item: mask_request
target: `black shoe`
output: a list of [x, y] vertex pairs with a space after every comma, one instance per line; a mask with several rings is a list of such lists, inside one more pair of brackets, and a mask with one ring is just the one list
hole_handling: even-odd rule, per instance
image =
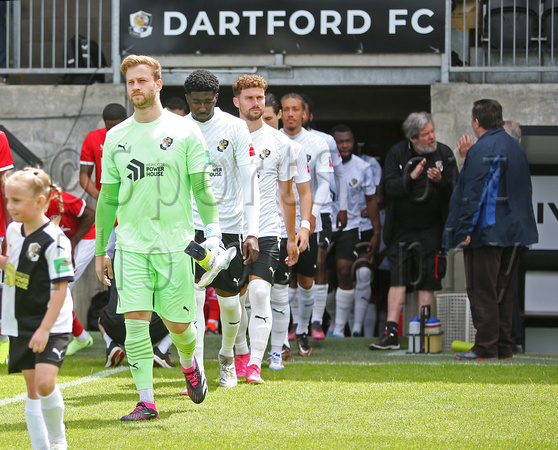
[[361, 332], [356, 332], [356, 331], [352, 333], [352, 337], [363, 337], [363, 333]]
[[498, 359], [499, 358], [493, 357], [483, 357], [477, 354], [471, 350], [470, 350], [466, 352], [461, 352], [455, 353], [455, 358], [459, 360], [474, 361], [474, 360], [479, 361], [494, 361]]
[[175, 366], [170, 359], [170, 355], [168, 351], [166, 352], [168, 353], [163, 354], [158, 347], [159, 346], [155, 346], [153, 349], [154, 353], [154, 366], [156, 367], [171, 368], [175, 367]]
[[158, 419], [158, 414], [156, 410], [148, 407], [146, 405], [144, 402], [138, 402], [135, 409], [129, 414], [121, 417], [121, 421], [137, 421], [154, 419]]
[[296, 337], [297, 346], [299, 355], [306, 357], [310, 357], [313, 353], [313, 349], [312, 348], [308, 342], [308, 337], [306, 333], [302, 333], [304, 334], [297, 334]]
[[281, 355], [283, 361], [289, 361], [293, 360], [292, 353], [291, 349], [287, 346], [288, 345], [283, 344]]
[[187, 371], [183, 370], [184, 375], [186, 379], [186, 385], [188, 394], [192, 401], [198, 404], [203, 402], [208, 390], [207, 385], [207, 381], [204, 372], [200, 370], [195, 357], [194, 358], [194, 363], [191, 369]]
[[397, 331], [384, 331], [384, 335], [375, 342], [371, 343], [369, 347], [371, 351], [372, 350], [390, 350], [388, 349], [396, 350], [400, 349], [400, 346], [397, 334]]

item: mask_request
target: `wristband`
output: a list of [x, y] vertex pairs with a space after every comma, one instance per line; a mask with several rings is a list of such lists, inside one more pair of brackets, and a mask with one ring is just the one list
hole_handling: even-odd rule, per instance
[[204, 238], [207, 239], [212, 236], [216, 236], [218, 239], [222, 239], [222, 235], [220, 227], [218, 223], [209, 223], [211, 224], [207, 224], [204, 230]]
[[302, 220], [301, 223], [300, 227], [302, 228], [306, 228], [310, 231], [311, 228], [310, 223], [308, 220]]

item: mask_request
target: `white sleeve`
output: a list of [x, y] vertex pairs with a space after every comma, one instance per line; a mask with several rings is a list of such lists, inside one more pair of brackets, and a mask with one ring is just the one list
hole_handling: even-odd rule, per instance
[[248, 235], [252, 236], [259, 237], [259, 222], [260, 200], [259, 186], [255, 164], [248, 164], [239, 166], [243, 189], [244, 207], [244, 218], [246, 225]]
[[348, 191], [346, 177], [344, 168], [342, 164], [333, 166], [335, 183], [336, 185], [337, 199], [340, 211], [347, 211], [348, 205]]
[[325, 204], [329, 201], [329, 173], [323, 172], [316, 172], [317, 181], [317, 187], [315, 195], [313, 201], [312, 211], [312, 215], [317, 218], [319, 217], [321, 208]]

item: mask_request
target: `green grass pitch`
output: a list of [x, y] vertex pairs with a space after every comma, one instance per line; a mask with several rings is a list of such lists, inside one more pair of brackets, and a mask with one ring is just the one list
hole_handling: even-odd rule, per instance
[[[69, 448], [86, 449], [159, 448], [172, 449], [271, 449], [468, 448], [558, 448], [558, 354], [525, 353], [509, 361], [485, 362], [459, 362], [450, 352], [433, 355], [410, 355], [403, 351], [369, 351], [367, 338], [328, 339], [313, 343], [314, 356], [306, 359], [298, 356], [281, 371], [271, 371], [263, 364], [262, 375], [266, 385], [247, 385], [242, 378], [237, 388], [225, 389], [218, 386], [217, 354], [221, 336], [206, 336], [206, 371], [210, 393], [200, 406], [179, 395], [185, 384], [181, 369], [154, 369], [155, 399], [160, 416], [158, 420], [139, 423], [122, 423], [119, 417], [130, 412], [139, 399], [127, 366], [105, 370], [104, 343], [98, 333], [93, 333], [95, 346], [66, 359], [58, 378], [66, 405], [65, 418]], [[0, 365], [0, 405], [2, 411], [0, 449], [29, 449], [30, 445], [24, 418], [25, 384], [22, 375], [8, 375], [6, 365]], [[176, 352], [173, 346], [172, 360], [177, 362]]]

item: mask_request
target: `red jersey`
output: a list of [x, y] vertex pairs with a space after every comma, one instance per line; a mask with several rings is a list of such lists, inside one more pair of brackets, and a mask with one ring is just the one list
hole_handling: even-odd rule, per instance
[[[4, 172], [8, 170], [13, 169], [13, 161], [10, 149], [8, 140], [4, 132], [0, 132], [0, 176], [2, 176]], [[0, 237], [4, 237], [6, 228], [4, 209], [2, 204], [0, 201]]]
[[101, 163], [103, 147], [107, 131], [107, 128], [101, 128], [90, 132], [84, 141], [80, 159], [80, 164], [86, 165], [95, 166], [95, 183], [98, 190], [101, 190]]
[[[64, 191], [62, 191], [61, 195], [64, 208], [64, 214], [62, 214], [59, 226], [69, 239], [75, 234], [75, 233], [86, 206], [85, 200], [76, 197]], [[58, 200], [53, 191], [46, 214], [49, 219], [60, 215], [60, 209]], [[95, 229], [94, 224], [82, 239], [95, 239]]]

